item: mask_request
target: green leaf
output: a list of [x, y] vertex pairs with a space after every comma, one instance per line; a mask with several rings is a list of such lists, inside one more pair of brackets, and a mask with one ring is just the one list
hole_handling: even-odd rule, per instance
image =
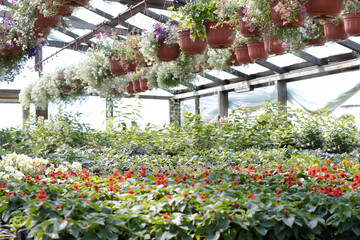
[[284, 223], [285, 224], [290, 227], [292, 227], [293, 223], [294, 223], [295, 219], [294, 215], [291, 214], [287, 217], [283, 217], [283, 219], [282, 219]]
[[69, 233], [76, 238], [78, 238], [79, 234], [79, 230], [74, 226], [69, 229]]
[[265, 236], [267, 232], [267, 229], [262, 226], [257, 226], [259, 227], [255, 226], [256, 231], [260, 234], [260, 235]]

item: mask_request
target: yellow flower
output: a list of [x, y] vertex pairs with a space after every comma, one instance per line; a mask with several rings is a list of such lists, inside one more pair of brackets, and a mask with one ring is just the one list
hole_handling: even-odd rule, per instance
[[359, 168], [359, 164], [356, 164], [352, 166], [352, 170], [357, 170]]
[[346, 167], [350, 167], [351, 164], [350, 161], [346, 160], [343, 160], [342, 162]]

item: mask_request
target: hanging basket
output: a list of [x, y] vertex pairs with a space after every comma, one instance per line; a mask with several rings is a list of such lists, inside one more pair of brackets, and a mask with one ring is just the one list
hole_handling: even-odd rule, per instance
[[239, 21], [238, 19], [240, 33], [245, 37], [259, 37], [261, 34], [259, 29], [258, 28], [254, 28], [253, 32], [252, 30], [251, 32], [248, 26], [244, 26], [247, 24], [239, 18]]
[[163, 40], [159, 40], [159, 47], [157, 51], [156, 50], [156, 55], [159, 61], [171, 61], [176, 60], [179, 50], [179, 45], [177, 44], [171, 45], [173, 46], [168, 46]]
[[135, 93], [139, 93], [143, 91], [142, 90], [140, 86], [140, 81], [138, 80], [134, 80], [133, 83], [133, 89]]
[[248, 64], [253, 62], [250, 58], [248, 52], [248, 46], [246, 45], [235, 46], [235, 52], [237, 60], [239, 64]]
[[224, 23], [220, 25], [215, 28], [215, 27], [218, 22], [219, 21], [208, 21], [206, 22], [205, 23], [206, 33], [208, 45], [213, 48], [221, 49], [231, 47], [235, 39], [232, 35], [233, 35], [233, 30], [229, 24], [225, 23]]
[[230, 58], [230, 66], [240, 66], [241, 64], [237, 59], [235, 52], [233, 49], [229, 49], [230, 55], [231, 53]]
[[344, 29], [346, 33], [350, 36], [360, 36], [360, 12], [357, 12], [353, 14], [345, 14], [342, 16], [344, 20]]
[[11, 48], [4, 47], [6, 48], [0, 48], [0, 57], [4, 57], [17, 56], [19, 53], [21, 49], [21, 47], [17, 46], [15, 46]]
[[138, 81], [140, 81], [140, 87], [143, 92], [147, 91], [148, 89], [149, 91], [148, 83], [148, 79], [146, 78], [142, 78]]
[[123, 68], [122, 63], [120, 59], [118, 60], [114, 60], [115, 57], [113, 56], [108, 58], [109, 62], [109, 66], [111, 74], [116, 75], [123, 75], [127, 73], [127, 71]]
[[134, 94], [135, 92], [134, 91], [133, 82], [129, 82], [128, 86], [126, 88], [127, 93], [130, 94]]
[[37, 39], [42, 38], [46, 38], [50, 35], [51, 29], [51, 27], [34, 27], [33, 30], [33, 36]]
[[128, 65], [126, 70], [129, 72], [130, 71], [136, 71], [137, 63], [135, 60], [135, 59]]
[[73, 11], [71, 7], [67, 5], [62, 5], [58, 6], [56, 10], [57, 10], [57, 14], [61, 16], [67, 16], [65, 17], [71, 16]]
[[324, 30], [325, 36], [328, 41], [340, 41], [345, 40], [350, 36], [345, 32], [344, 25], [345, 24], [341, 24], [337, 25], [327, 20], [324, 20], [323, 22], [324, 26]]
[[325, 45], [326, 41], [326, 40], [325, 36], [320, 36], [320, 37], [316, 39], [312, 39], [308, 41], [307, 46], [321, 46]]
[[259, 60], [267, 60], [269, 56], [268, 52], [266, 51], [265, 50], [265, 45], [263, 41], [254, 41], [247, 43], [249, 56], [252, 61]]
[[183, 31], [178, 31], [180, 46], [181, 49], [184, 54], [193, 55], [197, 54], [201, 54], [205, 52], [207, 46], [207, 42], [206, 39], [202, 40], [201, 37], [197, 36], [193, 42], [190, 36], [190, 30], [181, 30]]
[[283, 48], [282, 43], [278, 43], [277, 40], [277, 39], [270, 37], [264, 41], [265, 47], [265, 51], [270, 55], [283, 55], [287, 49]]
[[340, 13], [343, 7], [343, 0], [309, 0], [306, 4], [307, 13], [309, 17], [316, 19], [324, 19], [333, 18], [337, 17]]
[[294, 22], [284, 23], [284, 21], [281, 16], [281, 14], [275, 11], [274, 8], [278, 2], [277, 0], [272, 3], [271, 5], [271, 17], [273, 21], [275, 26], [281, 28], [286, 29], [290, 29], [297, 28], [303, 26], [304, 23], [306, 18], [306, 13], [300, 13], [297, 15], [295, 16], [297, 17], [295, 21]]
[[89, 0], [64, 0], [64, 5], [67, 5], [73, 7], [82, 7], [88, 4]]
[[35, 15], [36, 20], [35, 23], [35, 27], [55, 27], [59, 25], [61, 20], [61, 16], [57, 15], [56, 16], [46, 17], [42, 14], [41, 14], [39, 10], [36, 10]]

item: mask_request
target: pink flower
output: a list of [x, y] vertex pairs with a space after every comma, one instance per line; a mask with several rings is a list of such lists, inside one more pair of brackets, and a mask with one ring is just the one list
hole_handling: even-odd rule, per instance
[[301, 6], [300, 10], [301, 8], [301, 12], [305, 12], [307, 10], [305, 6]]
[[295, 5], [296, 3], [296, 1], [292, 1], [291, 4], [291, 5]]
[[245, 14], [248, 10], [245, 8], [244, 8], [242, 12], [243, 13]]
[[256, 29], [255, 28], [253, 25], [252, 27], [250, 27], [249, 31], [252, 32]]
[[245, 25], [245, 27], [248, 27], [249, 26], [249, 22], [246, 22]]
[[97, 33], [95, 36], [96, 38], [100, 38], [101, 36], [101, 34]]
[[282, 45], [282, 48], [286, 48], [287, 47], [286, 43], [283, 42], [281, 45]]

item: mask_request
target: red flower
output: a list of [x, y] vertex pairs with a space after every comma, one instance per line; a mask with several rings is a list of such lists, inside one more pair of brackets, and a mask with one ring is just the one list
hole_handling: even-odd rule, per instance
[[203, 173], [205, 176], [209, 176], [209, 172], [207, 170]]
[[74, 183], [74, 190], [78, 192], [79, 191], [78, 184], [76, 183]]
[[234, 206], [234, 208], [239, 208], [240, 206], [237, 202]]
[[97, 191], [99, 191], [99, 188], [97, 184], [93, 184], [94, 189]]
[[252, 193], [249, 193], [248, 197], [254, 199], [257, 197]]
[[135, 191], [132, 189], [130, 188], [126, 191], [130, 194], [135, 194]]
[[167, 211], [166, 213], [161, 216], [165, 219], [168, 219], [169, 217]]
[[62, 206], [58, 205], [53, 209], [57, 210], [61, 208], [61, 207]]
[[184, 194], [184, 197], [187, 197], [188, 195], [188, 193], [186, 191]]
[[276, 194], [279, 194], [283, 192], [283, 190], [279, 188], [278, 188], [276, 192], [278, 193]]
[[206, 195], [202, 194], [199, 195], [200, 199], [205, 199], [206, 197]]
[[228, 216], [228, 220], [232, 220], [232, 216]]
[[287, 216], [288, 216], [289, 212], [288, 210], [284, 210], [284, 215]]
[[48, 195], [45, 194], [45, 190], [44, 189], [40, 189], [38, 194], [35, 194], [37, 200], [38, 199], [42, 201], [46, 201], [48, 196]]
[[65, 218], [61, 220], [62, 222], [67, 221], [69, 221], [68, 218]]
[[147, 189], [146, 192], [150, 193], [151, 191], [151, 189]]

